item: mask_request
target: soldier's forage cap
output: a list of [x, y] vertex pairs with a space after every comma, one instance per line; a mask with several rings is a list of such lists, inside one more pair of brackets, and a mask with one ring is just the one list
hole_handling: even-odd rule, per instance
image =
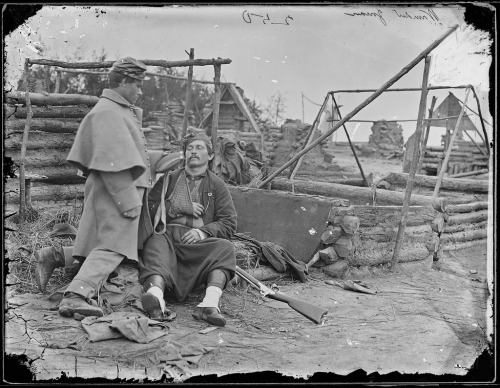
[[110, 70], [118, 73], [141, 81], [145, 79], [145, 73], [147, 68], [145, 64], [131, 57], [126, 57], [116, 61]]
[[183, 151], [185, 152], [187, 148], [188, 145], [197, 140], [201, 140], [204, 141], [208, 150], [209, 154], [213, 154], [213, 147], [212, 142], [210, 137], [203, 133], [199, 133], [191, 132], [193, 133], [189, 133], [182, 139]]

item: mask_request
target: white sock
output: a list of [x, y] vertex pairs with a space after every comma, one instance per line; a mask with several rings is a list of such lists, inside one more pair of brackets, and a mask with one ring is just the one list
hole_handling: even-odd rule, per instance
[[218, 311], [220, 314], [220, 310], [218, 306], [219, 304], [219, 300], [222, 294], [222, 290], [218, 287], [214, 286], [208, 286], [206, 290], [206, 292], [205, 296], [203, 300], [197, 307], [215, 307]]
[[152, 286], [152, 287], [148, 289], [147, 293], [149, 293], [155, 296], [159, 301], [161, 308], [163, 314], [165, 310], [165, 302], [163, 296], [163, 292], [161, 288], [157, 286]]

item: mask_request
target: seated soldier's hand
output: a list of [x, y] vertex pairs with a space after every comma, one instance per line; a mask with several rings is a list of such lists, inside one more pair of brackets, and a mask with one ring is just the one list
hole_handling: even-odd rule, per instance
[[138, 207], [133, 208], [130, 210], [123, 212], [123, 216], [127, 218], [135, 218], [139, 216], [140, 215], [142, 206], [138, 206]]
[[199, 203], [197, 202], [193, 202], [193, 215], [198, 218], [199, 218], [203, 215], [204, 211], [204, 207]]
[[184, 244], [193, 244], [201, 240], [199, 233], [194, 229], [192, 229], [187, 232], [181, 237], [181, 242]]

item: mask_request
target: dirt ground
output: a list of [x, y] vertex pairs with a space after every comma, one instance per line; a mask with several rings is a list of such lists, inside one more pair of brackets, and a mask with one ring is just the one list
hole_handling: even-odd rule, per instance
[[[373, 295], [355, 292], [324, 283], [329, 277], [318, 268], [313, 268], [306, 283], [294, 282], [285, 277], [264, 283], [278, 283], [282, 292], [325, 308], [330, 312], [323, 324], [315, 324], [282, 303], [265, 298], [243, 285], [230, 286], [221, 299], [221, 311], [228, 319], [227, 326], [203, 333], [210, 325], [192, 319], [191, 312], [203, 294], [194, 294], [184, 303], [167, 303], [177, 316], [168, 326], [166, 335], [147, 344], [140, 344], [123, 338], [90, 343], [78, 320], [61, 318], [45, 294], [21, 294], [10, 288], [6, 288], [7, 306], [5, 317], [5, 380], [11, 382], [113, 382], [182, 381], [186, 383], [223, 382], [396, 382], [401, 381], [424, 382], [492, 381], [493, 375], [487, 337], [487, 321], [486, 244], [461, 250], [450, 251], [438, 262], [400, 265], [394, 272], [382, 267], [378, 273], [362, 280], [378, 293]], [[152, 362], [149, 356], [163, 346], [168, 340], [183, 344], [200, 344], [210, 350], [191, 368], [176, 369]], [[401, 160], [371, 160], [360, 158], [368, 173], [379, 174], [384, 171], [401, 171]], [[336, 163], [356, 166], [354, 160], [337, 154]], [[74, 345], [63, 349], [48, 348], [45, 344], [56, 342]]]

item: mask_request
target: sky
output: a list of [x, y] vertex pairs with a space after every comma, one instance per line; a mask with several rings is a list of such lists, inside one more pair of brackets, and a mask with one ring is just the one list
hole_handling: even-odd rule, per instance
[[[448, 6], [360, 5], [269, 5], [238, 4], [207, 6], [169, 5], [155, 7], [133, 6], [45, 6], [4, 39], [5, 53], [6, 89], [16, 85], [22, 71], [25, 57], [66, 60], [77, 54], [84, 60], [91, 60], [93, 52], [105, 51], [111, 61], [128, 55], [140, 59], [184, 60], [192, 47], [196, 58], [230, 58], [232, 63], [222, 66], [222, 80], [235, 83], [244, 90], [247, 97], [265, 106], [273, 95], [280, 92], [285, 102], [284, 118], [302, 120], [310, 124], [314, 121], [329, 90], [377, 89], [400, 71], [452, 26], [458, 24], [459, 28], [431, 53], [431, 71], [428, 84], [451, 86], [473, 84], [481, 101], [481, 110], [488, 122], [493, 123], [487, 100], [490, 83], [488, 73], [491, 62], [490, 45], [493, 38], [487, 32], [475, 29], [464, 22], [464, 8], [458, 5]], [[392, 92], [383, 94], [356, 115], [352, 120], [415, 120], [418, 115], [420, 92]], [[344, 117], [369, 97], [371, 93], [339, 93], [336, 98]], [[421, 88], [424, 66], [422, 61], [392, 86]], [[345, 125], [353, 141], [368, 141], [372, 124], [349, 122]], [[433, 95], [438, 97], [437, 106], [451, 90], [463, 102], [466, 90], [455, 89], [428, 93], [428, 106]], [[194, 79], [213, 80], [213, 66], [194, 67]], [[401, 122], [405, 141], [416, 130], [416, 122]], [[443, 129], [432, 128], [429, 144], [439, 144]], [[340, 129], [334, 136], [336, 141], [347, 141]], [[468, 105], [477, 112], [475, 100], [469, 95]], [[470, 117], [479, 129], [479, 119], [474, 115]], [[491, 126], [485, 125], [491, 138]]]

